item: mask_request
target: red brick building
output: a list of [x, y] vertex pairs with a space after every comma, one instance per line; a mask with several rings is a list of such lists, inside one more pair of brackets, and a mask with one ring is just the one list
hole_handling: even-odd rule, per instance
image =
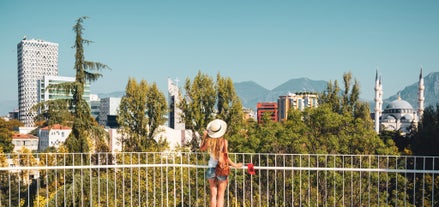
[[268, 113], [270, 114], [271, 118], [272, 121], [277, 122], [278, 120], [278, 106], [276, 102], [260, 102], [258, 103], [257, 104], [257, 117], [258, 123], [261, 123], [262, 121], [263, 114]]

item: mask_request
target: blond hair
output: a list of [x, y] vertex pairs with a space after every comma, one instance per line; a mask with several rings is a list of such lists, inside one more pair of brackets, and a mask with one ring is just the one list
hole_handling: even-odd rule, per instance
[[212, 138], [208, 137], [206, 138], [206, 142], [208, 149], [208, 150], [212, 156], [216, 159], [218, 159], [221, 149], [221, 141], [223, 140], [222, 136], [221, 138]]

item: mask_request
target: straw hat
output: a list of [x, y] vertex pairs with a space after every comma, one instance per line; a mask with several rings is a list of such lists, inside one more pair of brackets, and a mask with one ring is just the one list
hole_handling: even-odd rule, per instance
[[227, 125], [225, 121], [218, 119], [216, 119], [208, 123], [207, 128], [207, 130], [209, 137], [214, 138], [218, 138], [222, 137], [225, 133], [227, 129]]

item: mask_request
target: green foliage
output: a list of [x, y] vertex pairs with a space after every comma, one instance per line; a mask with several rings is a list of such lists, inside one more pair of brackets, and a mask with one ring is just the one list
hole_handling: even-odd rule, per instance
[[117, 120], [120, 127], [119, 131], [122, 135], [122, 142], [124, 151], [136, 152], [145, 151], [154, 151], [163, 149], [165, 143], [161, 141], [155, 141], [155, 136], [159, 131], [159, 126], [165, 123], [166, 120], [163, 118], [167, 111], [167, 106], [164, 94], [159, 91], [156, 84], [148, 85], [146, 81], [142, 80], [138, 84], [134, 78], [129, 78], [126, 88], [126, 93], [122, 98], [118, 111], [118, 116]]
[[7, 121], [5, 120], [0, 118], [0, 147], [4, 153], [9, 153], [13, 151], [14, 147], [14, 146], [12, 143], [12, 137], [14, 133], [14, 128], [15, 128], [22, 125], [23, 124], [19, 122], [16, 120]]
[[74, 118], [70, 110], [71, 109], [70, 104], [70, 100], [66, 99], [60, 99], [58, 100], [51, 100], [39, 103], [33, 106], [31, 110], [39, 112], [34, 119], [34, 121], [38, 127], [42, 127], [49, 126], [56, 124], [60, 124], [66, 126], [72, 126], [72, 121], [73, 123]]
[[164, 124], [167, 120], [163, 117], [166, 115], [168, 109], [167, 106], [165, 95], [161, 92], [159, 90], [155, 82], [153, 84], [149, 86], [146, 95], [147, 99], [146, 100], [146, 114], [148, 118], [148, 126], [149, 132], [147, 138], [153, 139], [155, 136], [159, 131], [159, 126]]
[[192, 150], [198, 149], [199, 143], [196, 134], [202, 131], [209, 121], [213, 120], [215, 111], [214, 109], [216, 101], [216, 94], [214, 82], [212, 78], [207, 75], [202, 73], [199, 71], [193, 81], [187, 78], [184, 86], [185, 93], [179, 107], [182, 109], [183, 115], [183, 119], [186, 129], [190, 129], [193, 133], [192, 141], [189, 144]]
[[243, 118], [242, 105], [239, 98], [236, 94], [234, 87], [233, 82], [230, 78], [225, 78], [218, 74], [216, 82], [209, 76], [199, 71], [193, 81], [187, 78], [184, 86], [185, 94], [179, 106], [183, 112], [183, 118], [186, 128], [191, 130], [193, 132], [193, 136], [189, 145], [193, 151], [198, 150], [200, 140], [197, 134], [202, 134], [207, 124], [211, 121], [216, 118], [222, 119], [228, 123], [227, 137], [233, 136], [241, 132], [243, 124]]
[[413, 143], [413, 148], [412, 148], [414, 155], [428, 155], [435, 156], [439, 155], [439, 150], [438, 152], [439, 144], [439, 104], [437, 104], [435, 109], [433, 106], [426, 107], [422, 118], [422, 122], [420, 122], [418, 127], [418, 131], [413, 133], [412, 137]]
[[83, 31], [83, 21], [88, 17], [80, 17], [76, 22], [73, 29], [76, 35], [74, 47], [76, 49], [75, 58], [75, 64], [74, 69], [76, 73], [75, 82], [69, 83], [65, 83], [62, 85], [53, 87], [62, 87], [67, 93], [71, 93], [74, 96], [71, 100], [71, 105], [73, 108], [73, 113], [74, 119], [73, 121], [72, 132], [66, 140], [66, 145], [70, 153], [71, 152], [87, 152], [98, 149], [98, 150], [107, 151], [109, 147], [106, 147], [107, 141], [106, 137], [108, 136], [104, 129], [96, 124], [91, 115], [90, 107], [87, 102], [83, 99], [85, 83], [95, 81], [102, 76], [98, 71], [105, 69], [109, 69], [108, 66], [98, 62], [85, 61], [84, 50], [84, 44], [88, 44], [92, 42], [82, 37]]
[[243, 126], [243, 113], [242, 109], [243, 107], [239, 98], [236, 93], [232, 80], [229, 76], [228, 78], [222, 77], [218, 72], [217, 76], [217, 80], [215, 85], [217, 96], [216, 94], [217, 100], [217, 113], [216, 118], [223, 119], [227, 123], [229, 123], [227, 132], [225, 136], [231, 136], [239, 132]]

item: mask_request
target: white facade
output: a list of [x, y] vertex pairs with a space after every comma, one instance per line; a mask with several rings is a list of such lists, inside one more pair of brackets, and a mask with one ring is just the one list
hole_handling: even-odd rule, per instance
[[380, 123], [384, 130], [388, 130], [393, 131], [400, 130], [402, 134], [408, 133], [411, 125], [413, 124], [417, 125], [419, 121], [419, 116], [413, 108], [408, 102], [403, 100], [399, 97], [398, 99], [393, 101], [389, 103], [381, 114]]
[[94, 119], [98, 118], [100, 109], [100, 99], [97, 94], [90, 94], [90, 102], [91, 114]]
[[48, 147], [53, 147], [57, 148], [62, 144], [63, 144], [71, 132], [72, 131], [70, 127], [63, 126], [58, 124], [49, 127], [45, 127], [39, 130], [39, 138], [38, 151], [42, 151], [46, 149]]
[[[39, 92], [38, 101], [41, 102], [50, 100], [63, 99], [71, 99], [73, 95], [71, 93], [67, 94], [64, 90], [46, 90], [46, 88], [50, 85], [60, 84], [61, 83], [72, 82], [76, 81], [74, 77], [52, 76], [45, 76], [40, 80], [38, 80], [38, 94]], [[83, 99], [87, 101], [88, 102], [90, 102], [90, 84], [86, 84], [84, 90]]]
[[19, 113], [19, 120], [24, 123], [25, 126], [34, 126], [33, 118], [37, 115], [30, 112], [31, 107], [37, 103], [38, 103], [38, 80], [42, 80], [45, 75], [58, 76], [58, 44], [44, 41], [42, 40], [27, 40], [25, 37], [17, 46], [17, 57], [18, 79], [18, 91]]
[[[181, 130], [173, 129], [163, 125], [161, 125], [158, 130], [160, 132], [155, 135], [154, 139], [157, 141], [161, 140], [165, 140], [168, 142], [169, 146], [169, 151], [174, 151], [188, 143], [192, 138], [192, 134], [191, 130]], [[109, 147], [111, 152], [122, 152], [122, 136], [118, 131], [118, 129], [114, 129], [106, 128], [108, 129], [104, 129], [109, 133]]]
[[159, 140], [165, 140], [167, 141], [169, 145], [169, 149], [167, 150], [173, 151], [177, 149], [179, 147], [181, 147], [188, 143], [192, 138], [192, 134], [191, 130], [185, 130], [173, 129], [169, 127], [165, 126], [160, 126], [158, 130], [159, 130], [159, 132], [155, 137], [154, 139], [158, 141]]
[[22, 148], [26, 148], [31, 151], [36, 151], [38, 148], [38, 137], [34, 136], [30, 134], [14, 134], [12, 138], [12, 144], [14, 144], [14, 152], [18, 152], [21, 151]]
[[99, 119], [99, 124], [105, 126], [107, 125], [108, 117], [109, 116], [115, 116], [117, 115], [117, 111], [119, 107], [121, 100], [121, 98], [115, 97], [106, 97], [108, 98], [103, 98], [100, 100]]
[[19, 134], [29, 134], [34, 130], [37, 128], [35, 127], [20, 127], [18, 128]]
[[110, 128], [106, 128], [105, 131], [107, 131], [109, 134], [109, 148], [110, 152], [122, 152], [122, 145], [121, 140], [122, 136], [121, 135], [118, 131], [118, 129]]

